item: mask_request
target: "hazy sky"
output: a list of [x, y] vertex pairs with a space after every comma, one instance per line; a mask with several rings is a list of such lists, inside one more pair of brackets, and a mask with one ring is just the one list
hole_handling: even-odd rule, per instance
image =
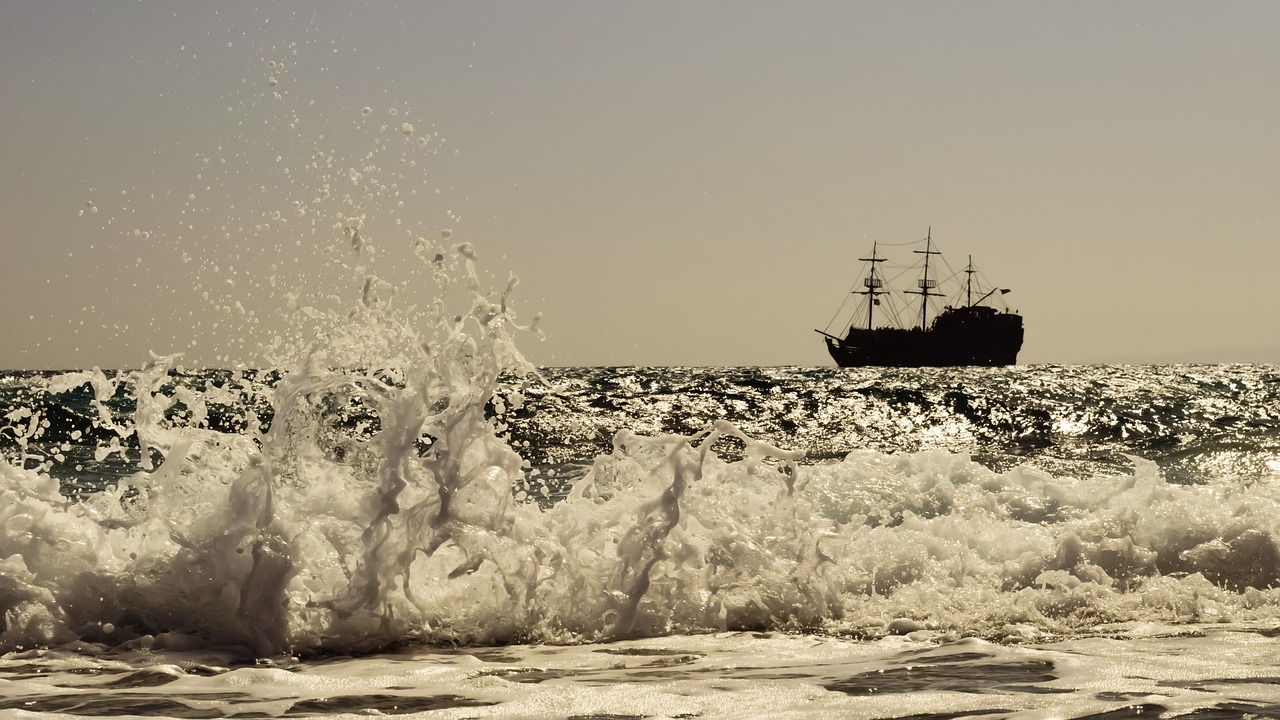
[[413, 236], [472, 242], [495, 285], [516, 272], [521, 316], [543, 313], [544, 342], [527, 337], [521, 347], [539, 364], [831, 365], [817, 334], [845, 296], [872, 241], [898, 244], [932, 234], [957, 268], [970, 253], [1026, 320], [1022, 363], [1280, 361], [1277, 278], [1280, 253], [1280, 4], [1272, 2], [410, 2], [63, 2], [11, 0], [0, 5], [1, 209], [6, 220], [0, 267], [0, 367], [136, 367], [154, 352], [186, 352], [192, 364], [221, 364], [254, 355], [287, 291], [322, 286], [355, 298], [360, 286], [333, 268], [358, 263], [323, 198], [378, 184], [376, 201], [362, 202], [372, 262], [396, 269], [410, 260]]

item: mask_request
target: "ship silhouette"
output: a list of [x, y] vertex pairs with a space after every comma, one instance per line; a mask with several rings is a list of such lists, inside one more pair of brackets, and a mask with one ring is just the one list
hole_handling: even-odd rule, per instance
[[[1010, 290], [993, 287], [984, 291], [974, 275], [981, 277], [969, 256], [968, 266], [947, 276], [945, 261], [932, 243], [931, 227], [922, 242], [925, 248], [911, 251], [924, 259], [890, 280], [880, 265], [889, 259], [880, 257], [876, 242], [869, 257], [859, 259], [869, 267], [850, 296], [861, 296], [841, 335], [820, 329], [832, 358], [841, 367], [883, 366], [892, 367], [961, 366], [999, 366], [1015, 364], [1024, 337], [1023, 318], [1004, 304], [1003, 297]], [[930, 319], [930, 301], [950, 296], [940, 291], [941, 286], [956, 285], [952, 300]], [[918, 268], [915, 289], [897, 289], [891, 282]], [[918, 304], [905, 298], [911, 295], [919, 296]], [[843, 314], [838, 309], [832, 323]]]

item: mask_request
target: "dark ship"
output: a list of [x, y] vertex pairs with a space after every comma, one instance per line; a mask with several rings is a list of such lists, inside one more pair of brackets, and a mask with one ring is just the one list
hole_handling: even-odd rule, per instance
[[[931, 227], [922, 250], [912, 251], [923, 256], [916, 288], [898, 291], [886, 284], [885, 274], [878, 265], [887, 260], [878, 256], [878, 243], [873, 245], [872, 257], [859, 259], [870, 266], [859, 288], [850, 293], [862, 297], [842, 337], [820, 329], [831, 355], [840, 367], [1002, 366], [1015, 364], [1024, 334], [1022, 317], [1004, 306], [1003, 297], [1010, 290], [994, 288], [983, 292], [980, 285], [975, 287], [974, 275], [980, 275], [973, 265], [971, 255], [966, 269], [943, 278], [944, 286], [964, 275], [950, 304], [946, 305], [929, 322], [930, 300], [947, 296], [938, 289], [945, 262], [932, 244]], [[918, 310], [913, 310], [901, 295], [919, 295]], [[908, 313], [907, 323], [900, 322], [903, 311]]]

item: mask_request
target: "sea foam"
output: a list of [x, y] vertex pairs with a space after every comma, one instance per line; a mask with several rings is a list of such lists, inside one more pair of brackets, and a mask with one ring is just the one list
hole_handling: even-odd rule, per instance
[[[825, 615], [826, 591], [813, 572], [794, 573], [792, 564], [818, 564], [809, 527], [794, 504], [798, 456], [749, 439], [725, 422], [691, 437], [642, 438], [620, 432], [615, 450], [562, 501], [546, 510], [520, 489], [528, 483], [523, 460], [502, 438], [491, 405], [519, 402], [519, 388], [500, 378], [536, 375], [513, 344], [518, 325], [507, 303], [514, 281], [498, 294], [480, 292], [471, 246], [460, 244], [451, 251], [471, 305], [464, 314], [450, 315], [443, 303], [424, 314], [400, 313], [367, 290], [351, 312], [329, 314], [325, 330], [273, 386], [270, 428], [229, 434], [210, 430], [202, 394], [162, 383], [177, 358], [157, 357], [144, 369], [110, 381], [99, 371], [55, 376], [47, 386], [51, 394], [91, 385], [100, 425], [137, 444], [144, 469], [102, 492], [69, 502], [48, 473], [6, 463], [0, 556], [5, 558], [4, 649], [82, 641], [106, 644], [235, 645], [261, 656], [314, 651], [365, 651], [403, 642], [500, 643], [518, 640], [564, 641], [767, 623], [776, 615], [812, 622]], [[733, 482], [703, 482], [706, 471], [726, 472], [710, 450], [722, 436], [734, 436], [749, 448]], [[342, 431], [333, 425], [334, 409], [355, 402], [377, 416], [377, 430], [364, 435]], [[122, 383], [136, 400], [132, 425], [118, 425], [104, 407]], [[429, 260], [444, 297], [454, 281], [438, 252]], [[695, 567], [678, 574], [660, 567], [673, 564]], [[728, 552], [720, 566], [702, 556]], [[751, 594], [751, 610], [732, 597]]]

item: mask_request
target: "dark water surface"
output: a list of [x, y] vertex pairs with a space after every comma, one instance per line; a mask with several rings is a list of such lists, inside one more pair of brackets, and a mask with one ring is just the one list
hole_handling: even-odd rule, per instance
[[[525, 381], [524, 405], [502, 413], [515, 448], [540, 472], [580, 476], [598, 454], [608, 452], [619, 429], [644, 434], [695, 434], [716, 419], [727, 419], [751, 436], [784, 448], [805, 451], [808, 463], [835, 460], [862, 448], [889, 453], [936, 449], [967, 453], [996, 471], [1027, 462], [1056, 474], [1086, 475], [1127, 470], [1130, 455], [1154, 461], [1172, 483], [1202, 483], [1208, 478], [1233, 477], [1244, 483], [1276, 475], [1280, 453], [1280, 367], [1251, 365], [1091, 366], [1040, 366], [1001, 368], [656, 368], [622, 367], [542, 368], [541, 380]], [[98, 424], [87, 385], [51, 396], [40, 389], [43, 379], [57, 373], [12, 372], [0, 378], [0, 417], [30, 407], [50, 423], [31, 450], [57, 476], [90, 487], [138, 469], [136, 452], [97, 462], [90, 451], [92, 441], [113, 436]], [[266, 425], [271, 421], [270, 388], [277, 374], [213, 370], [174, 372], [171, 382], [202, 391], [216, 387], [220, 395], [208, 397], [207, 427], [224, 432], [243, 432], [250, 413]], [[336, 420], [350, 431], [373, 432], [378, 418], [358, 403], [334, 407]], [[126, 422], [135, 407], [123, 390], [109, 406], [119, 422]], [[16, 452], [13, 432], [0, 436], [0, 447]], [[179, 400], [169, 412], [181, 419], [185, 407]]]

